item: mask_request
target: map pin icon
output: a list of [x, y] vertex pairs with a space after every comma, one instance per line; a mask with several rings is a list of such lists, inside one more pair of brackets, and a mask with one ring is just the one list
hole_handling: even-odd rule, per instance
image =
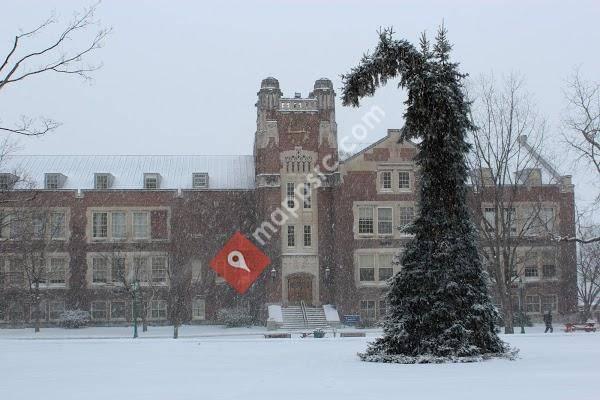
[[239, 251], [235, 250], [229, 253], [227, 257], [228, 264], [233, 268], [237, 268], [250, 272], [250, 270], [246, 264], [243, 254]]

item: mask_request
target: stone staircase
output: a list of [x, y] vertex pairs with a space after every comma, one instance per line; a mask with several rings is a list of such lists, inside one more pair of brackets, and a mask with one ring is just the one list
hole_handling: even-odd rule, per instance
[[281, 329], [288, 330], [314, 330], [320, 328], [329, 328], [330, 326], [327, 321], [322, 307], [309, 307], [302, 305], [298, 306], [294, 306], [282, 307], [283, 324], [282, 324]]

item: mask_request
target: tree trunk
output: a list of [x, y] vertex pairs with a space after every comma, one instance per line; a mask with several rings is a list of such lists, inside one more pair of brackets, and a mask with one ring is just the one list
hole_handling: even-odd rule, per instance
[[179, 326], [180, 325], [176, 324], [174, 325], [173, 338], [173, 339], [177, 339], [178, 337], [178, 332]]
[[39, 333], [40, 331], [40, 302], [39, 289], [39, 285], [40, 284], [36, 283], [36, 287], [34, 300], [35, 318], [35, 330], [34, 328], [35, 333]]
[[504, 290], [504, 294], [502, 304], [504, 327], [504, 334], [514, 334], [513, 318], [514, 314], [513, 309], [512, 298], [510, 294], [505, 291]]

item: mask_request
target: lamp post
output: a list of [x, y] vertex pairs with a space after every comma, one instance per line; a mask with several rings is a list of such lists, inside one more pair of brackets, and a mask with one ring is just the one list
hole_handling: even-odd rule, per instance
[[522, 277], [519, 277], [519, 281], [518, 285], [519, 291], [519, 316], [521, 331], [520, 333], [523, 334], [525, 333], [524, 324], [523, 301], [523, 293], [525, 285], [522, 279]]
[[133, 338], [138, 338], [138, 329], [139, 301], [139, 292], [140, 286], [138, 280], [136, 279], [131, 285], [133, 293], [133, 311], [134, 327]]

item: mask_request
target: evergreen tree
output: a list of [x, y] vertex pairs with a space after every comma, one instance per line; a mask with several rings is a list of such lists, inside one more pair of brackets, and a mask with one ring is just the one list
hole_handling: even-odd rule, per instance
[[439, 31], [432, 49], [423, 34], [419, 50], [404, 40], [394, 40], [391, 28], [380, 32], [380, 41], [372, 55], [365, 55], [359, 65], [343, 76], [344, 85], [342, 98], [344, 105], [358, 106], [360, 98], [373, 95], [378, 87], [393, 78], [400, 76], [400, 86], [408, 91], [404, 128], [400, 140], [415, 139], [419, 150], [415, 163], [420, 167], [420, 215], [406, 231], [414, 235], [401, 255], [402, 269], [393, 277], [388, 295], [389, 311], [384, 326], [384, 335], [369, 346], [366, 352], [359, 355], [365, 361], [410, 363], [475, 361], [492, 356], [511, 356], [509, 349], [497, 336], [494, 325], [497, 315], [487, 290], [487, 279], [477, 247], [476, 229], [471, 220], [466, 202], [467, 154], [470, 148], [465, 137], [475, 129], [468, 116], [470, 105], [465, 98], [462, 81], [465, 76], [458, 71], [458, 64], [450, 62], [451, 47], [443, 27]]

